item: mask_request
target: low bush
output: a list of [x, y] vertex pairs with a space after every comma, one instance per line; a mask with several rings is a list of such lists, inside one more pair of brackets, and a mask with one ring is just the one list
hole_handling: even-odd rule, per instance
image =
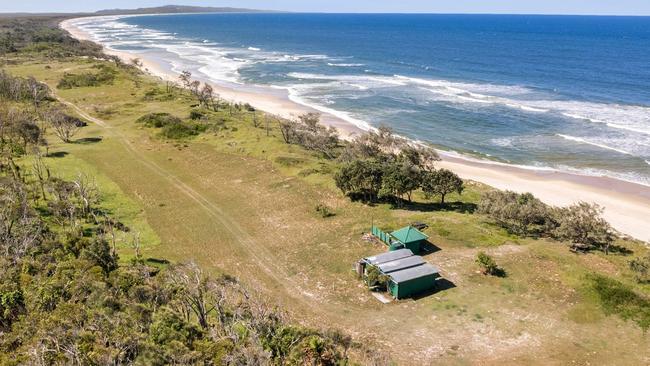
[[167, 138], [172, 139], [182, 139], [192, 137], [198, 135], [206, 130], [206, 125], [182, 123], [169, 124], [163, 127], [161, 131], [161, 135]]
[[175, 94], [173, 92], [164, 90], [158, 87], [154, 87], [149, 89], [144, 93], [143, 100], [146, 101], [167, 101], [175, 99]]
[[198, 120], [202, 119], [206, 116], [205, 112], [199, 110], [193, 109], [195, 110], [190, 111], [190, 116], [189, 116], [191, 120]]
[[477, 256], [476, 262], [479, 266], [481, 268], [481, 272], [485, 275], [489, 275], [501, 277], [505, 277], [505, 272], [502, 268], [498, 266], [495, 260], [490, 256], [483, 252], [479, 252]]
[[650, 254], [649, 254], [642, 258], [638, 258], [634, 259], [629, 262], [629, 266], [630, 270], [634, 273], [635, 278], [638, 283], [650, 283]]
[[318, 204], [315, 209], [315, 211], [321, 215], [321, 217], [326, 218], [330, 217], [335, 216], [335, 213], [327, 206], [323, 204]]
[[141, 123], [147, 127], [160, 128], [170, 125], [181, 124], [182, 120], [179, 118], [168, 113], [151, 113], [143, 116], [137, 119], [135, 123]]

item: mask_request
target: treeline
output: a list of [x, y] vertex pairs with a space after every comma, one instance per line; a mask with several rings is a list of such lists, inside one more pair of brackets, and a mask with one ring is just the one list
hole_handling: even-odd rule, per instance
[[597, 205], [582, 202], [563, 208], [549, 206], [529, 193], [521, 194], [508, 191], [491, 191], [483, 195], [478, 206], [478, 212], [487, 215], [496, 223], [510, 232], [521, 236], [540, 237], [549, 237], [570, 243], [573, 250], [582, 251], [596, 249], [602, 250], [607, 254], [617, 237], [616, 233], [608, 222], [602, 217], [603, 209]]
[[394, 135], [389, 127], [381, 127], [375, 131], [367, 131], [350, 140], [341, 140], [336, 129], [332, 127], [326, 127], [320, 124], [320, 115], [315, 113], [307, 113], [294, 120], [279, 119], [279, 127], [284, 143], [300, 145], [306, 149], [320, 153], [324, 158], [338, 160], [342, 165], [334, 177], [335, 185], [345, 194], [353, 199], [360, 199], [366, 202], [374, 202], [380, 200], [392, 200], [400, 207], [404, 201], [412, 202], [413, 191], [421, 189], [427, 198], [440, 197], [440, 201], [444, 204], [446, 195], [454, 192], [461, 194], [464, 188], [463, 181], [454, 173], [445, 169], [435, 169], [434, 164], [439, 158], [435, 151], [430, 147], [412, 144], [408, 140]]
[[383, 127], [375, 131], [370, 131], [363, 134], [346, 143], [341, 157], [342, 165], [339, 171], [335, 174], [334, 179], [337, 186], [343, 193], [353, 198], [359, 198], [371, 202], [381, 199], [392, 199], [400, 206], [404, 200], [411, 202], [414, 191], [421, 189], [427, 198], [440, 197], [440, 201], [444, 204], [446, 195], [454, 192], [461, 194], [464, 188], [463, 181], [453, 172], [443, 169], [435, 169], [434, 163], [440, 159], [433, 149], [425, 146], [416, 146], [404, 139], [393, 135], [389, 128]]

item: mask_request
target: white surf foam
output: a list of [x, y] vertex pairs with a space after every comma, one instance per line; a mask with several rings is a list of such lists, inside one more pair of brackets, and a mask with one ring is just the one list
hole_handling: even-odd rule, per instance
[[337, 67], [358, 67], [365, 66], [365, 64], [357, 63], [332, 63], [328, 62], [327, 64], [328, 66]]
[[304, 97], [302, 97], [297, 87], [289, 87], [287, 90], [289, 99], [294, 102], [308, 107], [323, 113], [329, 114], [345, 121], [365, 131], [371, 130], [374, 128], [367, 122], [355, 117], [350, 113], [323, 106]]
[[585, 138], [576, 137], [568, 135], [560, 134], [556, 135], [567, 140], [590, 145], [609, 150], [618, 152], [622, 154], [634, 156], [632, 153], [621, 149], [585, 139]]

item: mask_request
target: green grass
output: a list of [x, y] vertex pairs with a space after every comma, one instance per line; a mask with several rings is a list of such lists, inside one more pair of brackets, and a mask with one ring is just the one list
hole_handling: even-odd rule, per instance
[[611, 278], [597, 274], [593, 274], [587, 278], [592, 283], [592, 288], [598, 297], [601, 306], [606, 314], [615, 314], [626, 320], [630, 320], [636, 323], [645, 333], [650, 327], [650, 299], [640, 295], [631, 289], [631, 287]]

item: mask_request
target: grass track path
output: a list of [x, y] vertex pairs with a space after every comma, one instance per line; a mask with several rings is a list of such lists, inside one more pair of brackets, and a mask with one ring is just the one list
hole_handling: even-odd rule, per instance
[[[207, 198], [178, 177], [154, 162], [136, 149], [127, 137], [101, 119], [92, 116], [75, 104], [55, 94], [56, 99], [71, 108], [81, 117], [105, 129], [118, 140], [133, 157], [137, 161], [154, 173], [165, 179], [177, 190], [198, 204], [210, 217], [218, 222], [222, 228], [226, 230], [234, 237], [238, 239], [237, 243], [264, 273], [267, 276], [282, 287], [286, 296], [299, 303], [302, 307], [317, 313], [323, 311], [322, 304], [315, 307], [310, 299], [305, 296], [296, 296], [294, 289], [300, 289], [300, 283], [294, 281], [288, 273], [280, 266], [273, 266], [269, 259], [275, 257], [266, 247], [257, 244], [247, 232], [237, 222], [233, 220], [215, 203]], [[330, 309], [328, 316], [336, 315], [335, 309]], [[301, 288], [300, 293], [305, 293]]]

